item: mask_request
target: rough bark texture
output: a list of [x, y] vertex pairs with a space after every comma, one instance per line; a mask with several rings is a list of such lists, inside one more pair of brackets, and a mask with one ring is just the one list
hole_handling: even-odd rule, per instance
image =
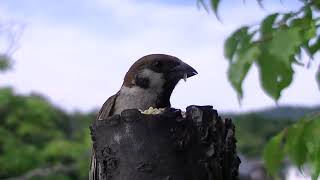
[[109, 119], [95, 122], [91, 127], [93, 146], [97, 154], [97, 158], [102, 170], [101, 179], [106, 180], [230, 180], [238, 179], [238, 172], [240, 161], [237, 155], [236, 150], [235, 128], [230, 119], [222, 120], [211, 106], [188, 106], [185, 119], [181, 115], [181, 111], [176, 109], [169, 109], [161, 114], [155, 115], [145, 115], [134, 109], [124, 111], [119, 115], [112, 116]]

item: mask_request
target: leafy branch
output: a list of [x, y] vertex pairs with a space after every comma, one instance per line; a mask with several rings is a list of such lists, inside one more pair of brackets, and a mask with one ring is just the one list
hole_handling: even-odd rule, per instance
[[265, 163], [268, 169], [271, 174], [276, 175], [280, 167], [281, 163], [284, 159], [285, 155], [287, 155], [291, 161], [295, 163], [301, 171], [303, 165], [307, 164], [311, 165], [312, 169], [312, 179], [317, 180], [320, 173], [320, 142], [318, 138], [320, 135], [319, 126], [320, 128], [320, 114], [315, 114], [315, 115], [302, 119], [290, 127], [286, 128], [276, 136], [271, 139], [268, 143], [265, 148], [264, 155]]
[[[292, 82], [294, 72], [292, 68], [294, 64], [305, 66], [301, 56], [303, 52], [309, 56], [310, 60], [314, 59], [315, 55], [320, 49], [320, 14], [320, 0], [300, 0], [304, 3], [298, 10], [291, 12], [271, 14], [264, 18], [259, 25], [250, 25], [244, 26], [238, 29], [227, 38], [224, 45], [224, 55], [229, 62], [228, 77], [240, 100], [243, 98], [242, 83], [252, 65], [256, 64], [259, 70], [260, 80], [263, 89], [270, 97], [276, 101], [280, 98], [283, 90], [289, 86]], [[320, 142], [318, 137], [320, 136], [320, 112], [310, 117], [305, 118], [296, 123], [292, 126], [287, 128], [271, 139], [265, 148], [264, 156], [265, 164], [268, 170], [272, 175], [276, 175], [281, 166], [281, 163], [286, 156], [300, 168], [306, 164], [312, 166], [312, 179], [316, 180], [320, 173]], [[204, 7], [207, 2], [211, 4], [211, 8], [215, 13], [218, 19], [218, 8], [220, 0], [199, 0]], [[316, 80], [320, 88], [320, 66], [316, 74]], [[263, 8], [263, 0], [257, 0], [258, 4]]]
[[[225, 52], [225, 56], [229, 61], [228, 77], [240, 100], [243, 98], [242, 84], [253, 63], [256, 64], [259, 69], [262, 88], [268, 95], [276, 101], [280, 98], [283, 90], [291, 84], [294, 72], [292, 68], [293, 64], [304, 65], [301, 56], [302, 52], [306, 52], [312, 60], [320, 48], [319, 27], [319, 13], [314, 12], [320, 10], [320, 6], [318, 1], [309, 1], [305, 0], [303, 6], [297, 10], [292, 12], [271, 14], [264, 18], [258, 26], [254, 25], [250, 25], [244, 26], [238, 29], [227, 38], [224, 46]], [[203, 6], [207, 6], [206, 2], [210, 4], [214, 12], [218, 17], [218, 8], [221, 0], [209, 0], [211, 1], [198, 0]], [[257, 1], [262, 7], [262, 0]]]

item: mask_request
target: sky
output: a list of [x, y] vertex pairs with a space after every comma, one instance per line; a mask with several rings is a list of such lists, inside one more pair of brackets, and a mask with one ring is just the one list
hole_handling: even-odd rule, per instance
[[[275, 106], [275, 102], [263, 92], [259, 80], [258, 69], [254, 66], [243, 83], [244, 97], [240, 106], [235, 92], [228, 81], [226, 73], [229, 64], [223, 55], [223, 44], [228, 35], [241, 26], [248, 24], [257, 24], [266, 15], [276, 11], [285, 11], [299, 9], [299, 1], [289, 0], [278, 1], [270, 0], [262, 10], [254, 0], [240, 1], [224, 0], [221, 5], [220, 14], [221, 22], [212, 13], [208, 13], [202, 8], [198, 8], [195, 0], [79, 0], [57, 1], [30, 0], [26, 1], [16, 0], [0, 0], [0, 21], [9, 24], [15, 24], [14, 32], [22, 32], [14, 48], [9, 50], [14, 60], [14, 67], [12, 71], [0, 74], [0, 87], [11, 86], [19, 93], [26, 94], [33, 92], [43, 94], [53, 103], [70, 111], [78, 110], [87, 111], [100, 107], [107, 98], [115, 93], [120, 89], [124, 76], [131, 64], [144, 55], [155, 53], [163, 53], [176, 56], [195, 68], [199, 74], [191, 78], [185, 83], [180, 81], [173, 93], [171, 99], [172, 106], [183, 109], [190, 104], [205, 105], [211, 105], [220, 111], [229, 111], [240, 112], [260, 109], [266, 107]], [[284, 91], [278, 105], [303, 105], [308, 106], [319, 105], [320, 93], [315, 81], [315, 73], [319, 65], [319, 61], [312, 63], [310, 68], [294, 66], [295, 72], [293, 83]], [[0, 45], [2, 52], [7, 50], [6, 39], [1, 38]], [[0, 37], [5, 37], [3, 32]]]

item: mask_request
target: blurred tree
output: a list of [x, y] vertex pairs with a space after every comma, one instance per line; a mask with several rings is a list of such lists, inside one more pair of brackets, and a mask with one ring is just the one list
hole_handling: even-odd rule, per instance
[[[224, 49], [224, 56], [229, 60], [228, 78], [238, 95], [240, 102], [243, 96], [242, 84], [252, 64], [256, 64], [259, 70], [261, 84], [264, 91], [272, 98], [277, 101], [281, 96], [281, 92], [292, 83], [292, 79], [294, 72], [292, 67], [294, 64], [299, 65], [305, 65], [302, 59], [302, 53], [304, 52], [313, 60], [320, 47], [320, 14], [320, 0], [299, 0], [303, 3], [300, 8], [292, 12], [280, 13], [280, 12], [271, 14], [264, 18], [259, 26], [250, 26], [246, 25], [238, 29], [226, 39]], [[287, 128], [272, 139], [267, 145], [264, 154], [265, 163], [270, 172], [275, 175], [279, 169], [281, 162], [286, 155], [299, 167], [306, 163], [312, 166], [313, 180], [318, 178], [320, 171], [320, 139], [318, 138], [320, 134], [320, 113], [314, 115], [310, 118], [306, 118]], [[197, 0], [207, 11], [209, 3], [211, 8], [218, 18], [218, 10], [221, 0]], [[320, 66], [315, 79], [320, 85]], [[264, 0], [256, 0], [262, 8]]]
[[294, 121], [294, 120], [287, 118], [276, 119], [256, 113], [249, 113], [247, 114], [243, 114], [234, 116], [233, 118], [236, 128], [237, 145], [238, 149], [241, 153], [247, 157], [261, 157], [263, 152], [263, 147], [271, 137], [275, 135], [285, 127], [291, 125]]
[[89, 160], [90, 135], [88, 127], [90, 121], [94, 118], [93, 114], [86, 115], [79, 113], [68, 114], [51, 104], [43, 97], [39, 95], [22, 96], [15, 94], [13, 90], [9, 88], [2, 88], [0, 91], [0, 119], [1, 123], [0, 130], [0, 179], [11, 177], [20, 177], [20, 178], [33, 176], [42, 179], [43, 174], [50, 177], [58, 173], [60, 178], [64, 172], [65, 178], [86, 179]]
[[9, 69], [11, 66], [10, 60], [8, 56], [4, 54], [0, 54], [0, 71], [4, 71]]

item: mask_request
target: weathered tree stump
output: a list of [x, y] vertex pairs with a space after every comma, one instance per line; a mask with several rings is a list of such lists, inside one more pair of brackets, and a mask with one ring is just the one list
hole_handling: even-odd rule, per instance
[[229, 180], [238, 179], [238, 172], [240, 161], [237, 155], [236, 150], [235, 128], [230, 119], [222, 120], [211, 106], [188, 106], [186, 113], [186, 117], [182, 117], [180, 110], [174, 109], [169, 109], [161, 114], [151, 115], [141, 114], [137, 109], [125, 110], [119, 115], [113, 116], [106, 120], [96, 121], [91, 127], [93, 145], [97, 158], [102, 170], [101, 179], [106, 180]]

